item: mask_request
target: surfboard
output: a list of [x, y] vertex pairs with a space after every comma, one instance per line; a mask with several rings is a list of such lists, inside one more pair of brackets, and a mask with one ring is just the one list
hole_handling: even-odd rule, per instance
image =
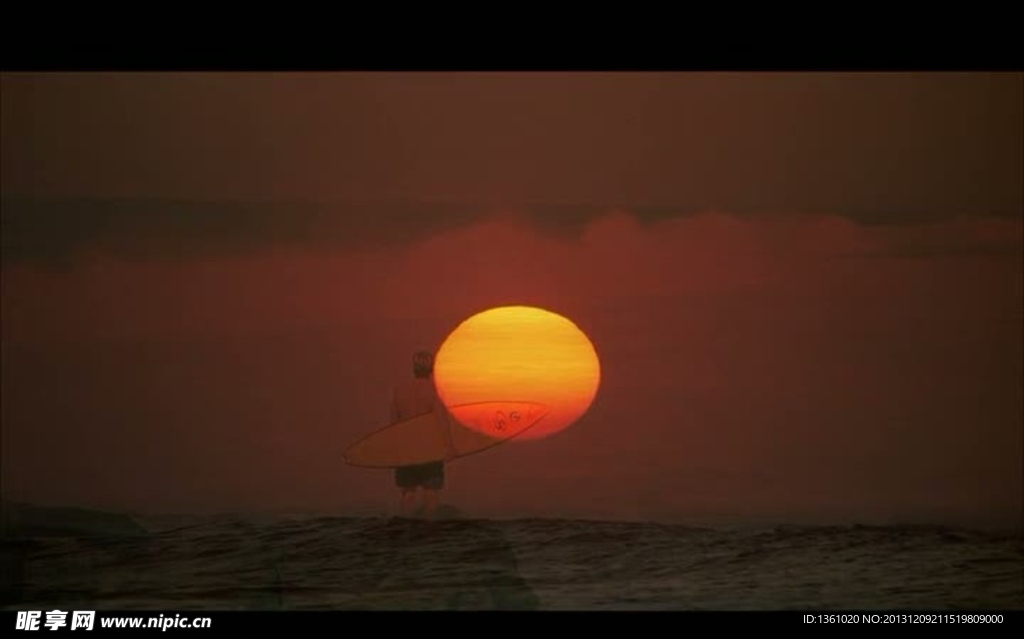
[[[428, 413], [386, 426], [357, 441], [345, 451], [343, 458], [346, 463], [353, 466], [380, 468], [391, 468], [420, 464], [444, 459], [448, 451], [441, 428], [434, 413]], [[515, 437], [538, 423], [550, 411], [546, 405], [534, 402], [500, 401], [458, 405], [447, 409], [454, 449], [453, 459], [481, 452]]]

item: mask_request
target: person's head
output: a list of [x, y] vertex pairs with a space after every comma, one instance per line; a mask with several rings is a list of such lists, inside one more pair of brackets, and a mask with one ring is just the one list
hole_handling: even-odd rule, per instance
[[430, 377], [433, 372], [434, 362], [434, 357], [432, 353], [424, 350], [420, 350], [415, 353], [413, 357], [413, 370], [415, 377], [422, 378]]

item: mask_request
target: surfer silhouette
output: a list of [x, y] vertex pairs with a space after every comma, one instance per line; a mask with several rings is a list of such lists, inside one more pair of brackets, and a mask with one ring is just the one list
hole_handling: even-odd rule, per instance
[[[395, 483], [401, 491], [400, 512], [402, 516], [411, 516], [418, 511], [427, 517], [433, 517], [438, 506], [439, 492], [445, 486], [445, 464], [455, 453], [446, 409], [437, 394], [433, 379], [434, 356], [430, 351], [420, 350], [413, 355], [413, 378], [395, 386], [392, 403], [392, 423], [434, 411], [449, 452], [448, 457], [425, 463], [395, 468]], [[417, 508], [417, 493], [421, 498]]]

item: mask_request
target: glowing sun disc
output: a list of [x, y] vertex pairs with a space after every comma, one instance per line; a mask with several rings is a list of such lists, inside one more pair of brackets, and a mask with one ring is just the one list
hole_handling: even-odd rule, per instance
[[446, 338], [435, 358], [434, 378], [439, 395], [446, 406], [491, 401], [523, 401], [544, 403], [550, 412], [535, 426], [520, 435], [517, 439], [537, 439], [550, 436], [574, 424], [593, 404], [600, 382], [600, 363], [594, 346], [582, 330], [570, 320], [554, 312], [532, 306], [506, 306], [486, 310], [465, 320]]

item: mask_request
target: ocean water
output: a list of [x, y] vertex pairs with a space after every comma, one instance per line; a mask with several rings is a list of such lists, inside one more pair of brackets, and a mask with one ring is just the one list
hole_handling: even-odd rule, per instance
[[391, 609], [650, 610], [1024, 609], [1024, 540], [1020, 533], [999, 533], [936, 527], [892, 526], [780, 526], [716, 528], [648, 523], [544, 519], [423, 521], [380, 517], [279, 516], [217, 517], [143, 520], [149, 534], [138, 536], [47, 536], [4, 541], [4, 609], [213, 610]]

